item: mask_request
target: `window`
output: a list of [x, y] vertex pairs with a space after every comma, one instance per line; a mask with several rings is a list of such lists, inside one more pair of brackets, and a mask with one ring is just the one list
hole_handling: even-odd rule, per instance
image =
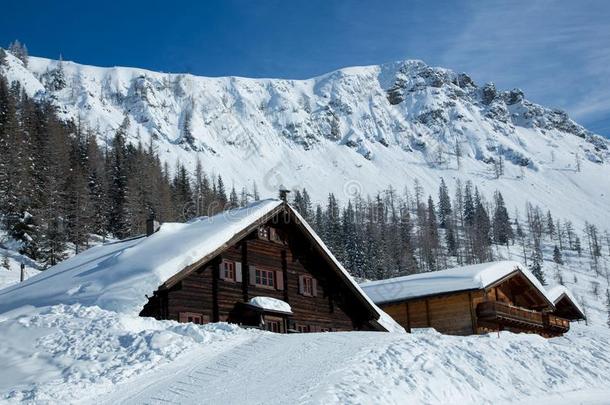
[[225, 280], [235, 281], [235, 262], [225, 260], [222, 262], [221, 269], [221, 278]]
[[313, 277], [306, 275], [300, 275], [299, 278], [299, 293], [306, 296], [317, 296], [317, 281]]
[[191, 323], [200, 324], [204, 324], [209, 322], [209, 317], [210, 316], [199, 313], [189, 312], [180, 312], [179, 315], [179, 322], [184, 323], [188, 322]]
[[275, 287], [275, 272], [261, 269], [255, 269], [255, 284], [258, 285], [268, 287]]
[[310, 332], [310, 328], [309, 325], [303, 325], [297, 324], [296, 328], [299, 333], [308, 333]]
[[265, 326], [266, 330], [276, 333], [280, 333], [281, 332], [280, 327], [280, 322], [278, 321], [266, 321]]
[[306, 277], [303, 277], [303, 291], [304, 295], [307, 295], [312, 296], [313, 294], [313, 281], [311, 277]]

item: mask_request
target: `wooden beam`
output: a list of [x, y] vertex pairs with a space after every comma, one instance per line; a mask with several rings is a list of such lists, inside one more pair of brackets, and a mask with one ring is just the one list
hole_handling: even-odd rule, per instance
[[478, 334], [477, 325], [476, 313], [474, 308], [472, 296], [471, 292], [469, 292], [468, 294], [470, 313], [471, 314], [472, 332], [474, 334]]
[[248, 241], [243, 239], [241, 247], [242, 277], [242, 293], [244, 302], [248, 302], [249, 298], [249, 290], [248, 292], [250, 276], [249, 278], [248, 252]]
[[281, 265], [283, 276], [283, 282], [284, 302], [289, 303], [288, 279], [287, 260], [287, 254], [285, 249], [282, 249], [281, 254]]
[[405, 302], [406, 310], [406, 314], [407, 328], [407, 332], [411, 333], [410, 319], [409, 306], [409, 302], [407, 301]]
[[212, 268], [212, 285], [213, 317], [213, 322], [219, 322], [219, 314], [218, 291], [219, 267], [219, 260], [215, 260], [211, 262]]
[[426, 299], [425, 302], [426, 312], [427, 326], [430, 327], [431, 327], [430, 320], [429, 303], [428, 299]]

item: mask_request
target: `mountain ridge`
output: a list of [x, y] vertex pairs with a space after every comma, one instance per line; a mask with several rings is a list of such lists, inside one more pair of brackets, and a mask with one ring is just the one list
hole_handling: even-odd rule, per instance
[[[27, 68], [8, 53], [7, 62], [0, 70], [11, 81], [18, 81], [28, 94], [52, 102], [65, 120], [80, 120], [98, 132], [101, 142], [106, 142], [125, 118], [129, 117], [128, 139], [132, 142], [154, 142], [162, 159], [170, 163], [179, 160], [192, 168], [198, 156], [206, 168], [239, 186], [262, 185], [263, 194], [274, 195], [280, 183], [295, 188], [306, 187], [319, 202], [331, 191], [344, 200], [359, 192], [373, 194], [389, 185], [401, 189], [418, 179], [426, 193], [435, 194], [441, 176], [451, 183], [457, 179], [470, 180], [489, 193], [501, 188], [516, 194], [507, 201], [520, 209], [526, 200], [573, 214], [586, 203], [589, 212], [577, 215], [582, 221], [608, 216], [610, 188], [604, 181], [610, 173], [608, 140], [587, 130], [569, 118], [565, 112], [540, 106], [527, 100], [520, 89], [499, 91], [490, 83], [478, 87], [467, 74], [429, 66], [418, 60], [400, 61], [361, 67], [347, 67], [309, 79], [253, 79], [238, 77], [203, 77], [186, 74], [160, 73], [138, 68], [101, 68], [62, 61], [31, 57]], [[582, 196], [576, 202], [563, 199], [563, 192]], [[502, 174], [497, 175], [498, 165], [502, 165]]]

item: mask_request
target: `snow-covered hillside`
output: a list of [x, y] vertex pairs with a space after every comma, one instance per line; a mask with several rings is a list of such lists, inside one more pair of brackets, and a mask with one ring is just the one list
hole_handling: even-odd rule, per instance
[[[382, 65], [342, 69], [310, 80], [252, 79], [233, 77], [210, 78], [181, 74], [166, 74], [131, 68], [102, 68], [31, 57], [27, 68], [9, 54], [5, 65], [0, 70], [10, 81], [18, 81], [30, 95], [51, 100], [67, 120], [78, 118], [99, 132], [102, 142], [107, 141], [126, 116], [130, 119], [129, 140], [146, 142], [152, 137], [162, 158], [173, 164], [177, 159], [191, 166], [199, 156], [207, 171], [218, 173], [237, 186], [251, 186], [255, 180], [263, 196], [274, 196], [279, 185], [308, 189], [314, 200], [321, 201], [331, 191], [342, 201], [358, 192], [371, 195], [390, 184], [400, 190], [417, 178], [427, 193], [435, 194], [441, 176], [450, 184], [457, 178], [473, 180], [485, 196], [502, 189], [509, 206], [522, 208], [526, 200], [551, 210], [558, 216], [581, 222], [585, 219], [610, 229], [610, 193], [608, 140], [589, 132], [569, 119], [565, 113], [541, 107], [526, 100], [520, 90], [499, 91], [492, 85], [476, 86], [467, 75], [427, 66], [422, 61], [405, 61]], [[497, 180], [492, 168], [502, 159], [505, 173]]]
[[56, 403], [186, 403], [261, 404], [300, 403], [304, 404], [498, 403], [533, 401], [537, 403], [604, 403], [610, 395], [610, 350], [607, 344], [610, 334], [607, 329], [577, 327], [566, 336], [548, 340], [536, 335], [515, 335], [509, 332], [471, 337], [442, 336], [433, 331], [405, 334], [374, 332], [356, 332], [283, 335], [244, 329], [225, 324], [195, 325], [141, 318], [77, 304], [55, 306], [6, 314], [0, 320], [0, 360], [4, 366], [0, 371], [0, 397], [3, 402]]

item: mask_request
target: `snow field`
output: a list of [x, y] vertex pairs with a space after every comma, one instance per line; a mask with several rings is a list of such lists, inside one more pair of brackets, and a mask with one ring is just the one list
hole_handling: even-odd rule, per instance
[[26, 307], [0, 317], [0, 334], [3, 338], [0, 360], [5, 366], [0, 372], [0, 398], [7, 402], [53, 403], [57, 402], [127, 404], [176, 402], [180, 403], [271, 404], [290, 403], [323, 404], [486, 403], [505, 403], [540, 398], [584, 398], [591, 391], [598, 400], [605, 391], [610, 395], [610, 333], [607, 329], [576, 325], [566, 336], [547, 340], [536, 335], [518, 335], [506, 332], [480, 336], [460, 337], [441, 335], [431, 330], [420, 330], [413, 334], [357, 332], [281, 335], [224, 324], [195, 325], [149, 319], [78, 305], [60, 305], [34, 310]]

